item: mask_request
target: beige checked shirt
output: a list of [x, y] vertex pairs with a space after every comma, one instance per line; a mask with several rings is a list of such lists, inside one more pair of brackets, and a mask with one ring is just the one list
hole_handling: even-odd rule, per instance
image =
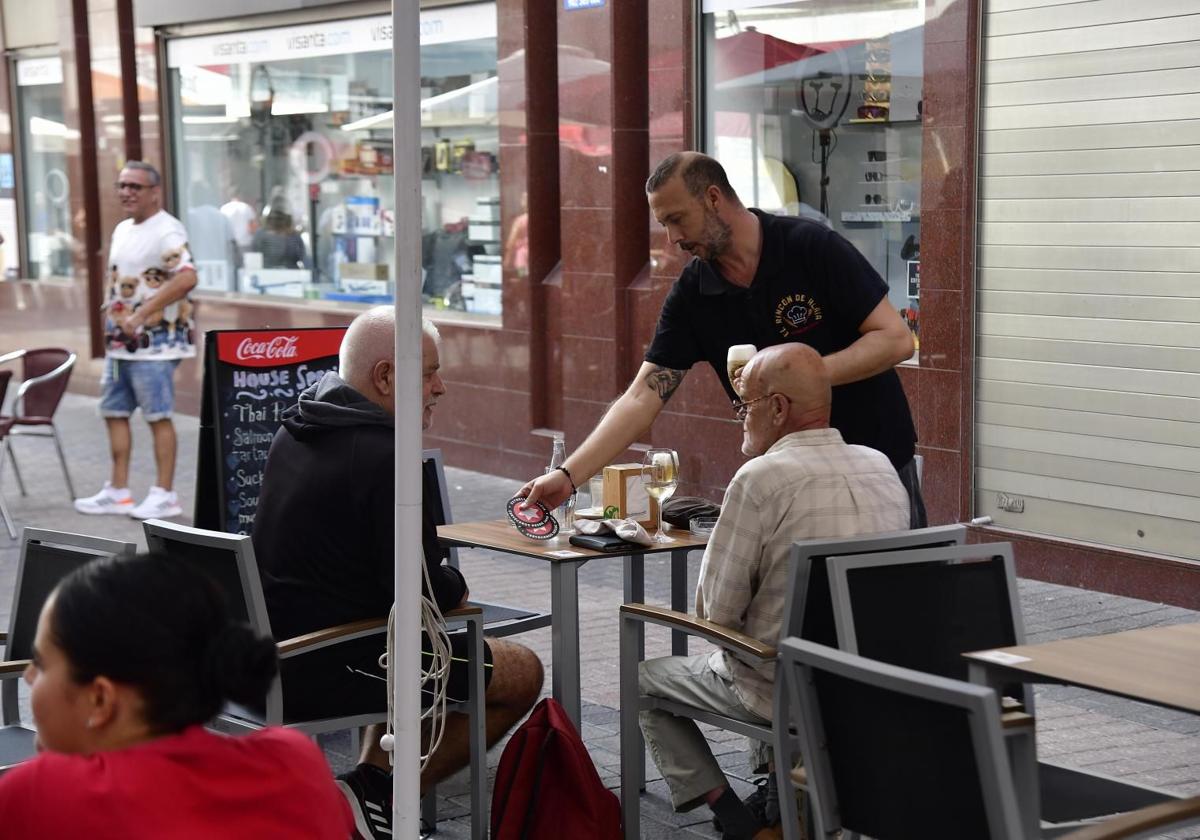
[[[780, 439], [763, 455], [752, 459], [739, 469], [726, 491], [721, 514], [705, 550], [696, 597], [696, 615], [773, 645], [778, 644], [786, 596], [790, 550], [795, 541], [846, 537], [908, 529], [909, 503], [907, 494], [887, 456], [869, 447], [845, 444], [838, 430], [827, 428], [792, 433]], [[713, 652], [709, 663], [715, 672], [730, 681], [744, 705], [767, 720], [771, 718], [775, 664], [754, 667], [727, 650]]]

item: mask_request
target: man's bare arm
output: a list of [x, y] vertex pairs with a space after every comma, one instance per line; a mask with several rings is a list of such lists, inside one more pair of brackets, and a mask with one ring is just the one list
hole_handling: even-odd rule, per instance
[[[642, 369], [631, 385], [631, 389], [635, 388], [639, 377], [646, 386], [657, 394], [663, 404], [667, 402], [681, 383], [687, 371], [666, 368], [659, 366], [652, 366], [644, 362]], [[641, 375], [647, 367], [651, 367], [651, 371], [643, 376]]]
[[863, 380], [880, 373], [911, 357], [914, 347], [912, 333], [885, 296], [859, 326], [860, 338], [844, 349], [823, 357], [825, 365], [833, 385], [838, 385]]
[[[576, 484], [585, 481], [618, 456], [649, 428], [665, 404], [681, 384], [687, 371], [670, 369], [644, 362], [628, 388], [617, 400], [586, 439], [566, 460], [565, 464]], [[540, 500], [552, 508], [567, 499], [571, 492], [570, 482], [560, 470], [527, 482], [518, 494], [532, 501]]]

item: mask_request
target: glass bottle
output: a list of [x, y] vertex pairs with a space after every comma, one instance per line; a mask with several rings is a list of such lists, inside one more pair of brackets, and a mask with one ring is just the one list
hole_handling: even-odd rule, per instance
[[[573, 521], [574, 507], [576, 498], [573, 492], [570, 497], [561, 505], [554, 512], [559, 523], [561, 532], [570, 533], [574, 530]], [[550, 463], [547, 472], [553, 472], [564, 463], [566, 458], [565, 440], [564, 433], [556, 432], [553, 438], [552, 453]]]

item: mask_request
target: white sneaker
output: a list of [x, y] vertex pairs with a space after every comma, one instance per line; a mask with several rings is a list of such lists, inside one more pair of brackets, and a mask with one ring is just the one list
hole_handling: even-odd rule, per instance
[[130, 516], [139, 520], [168, 518], [181, 515], [183, 511], [178, 503], [177, 494], [173, 491], [169, 491], [157, 486], [152, 486], [144, 500], [131, 510], [127, 511]]
[[120, 515], [127, 515], [134, 507], [134, 502], [130, 492], [127, 488], [117, 489], [112, 487], [110, 482], [106, 481], [101, 491], [90, 497], [74, 499], [74, 508], [81, 513], [95, 515], [113, 514]]

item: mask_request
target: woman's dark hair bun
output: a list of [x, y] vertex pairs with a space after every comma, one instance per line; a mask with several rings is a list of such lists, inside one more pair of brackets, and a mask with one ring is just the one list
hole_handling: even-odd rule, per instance
[[146, 721], [156, 732], [172, 732], [213, 719], [227, 700], [250, 706], [261, 706], [279, 666], [274, 641], [255, 635], [249, 625], [234, 622], [222, 591], [208, 575], [186, 560], [159, 553], [96, 560], [66, 577], [56, 590], [51, 629], [56, 642], [69, 661], [75, 681], [85, 683], [100, 675], [137, 688], [142, 696]]
[[213, 636], [206, 649], [204, 666], [206, 682], [211, 686], [212, 692], [223, 699], [246, 705], [260, 703], [270, 687], [277, 670], [277, 647], [271, 639], [257, 636], [249, 625], [242, 623], [231, 623]]

